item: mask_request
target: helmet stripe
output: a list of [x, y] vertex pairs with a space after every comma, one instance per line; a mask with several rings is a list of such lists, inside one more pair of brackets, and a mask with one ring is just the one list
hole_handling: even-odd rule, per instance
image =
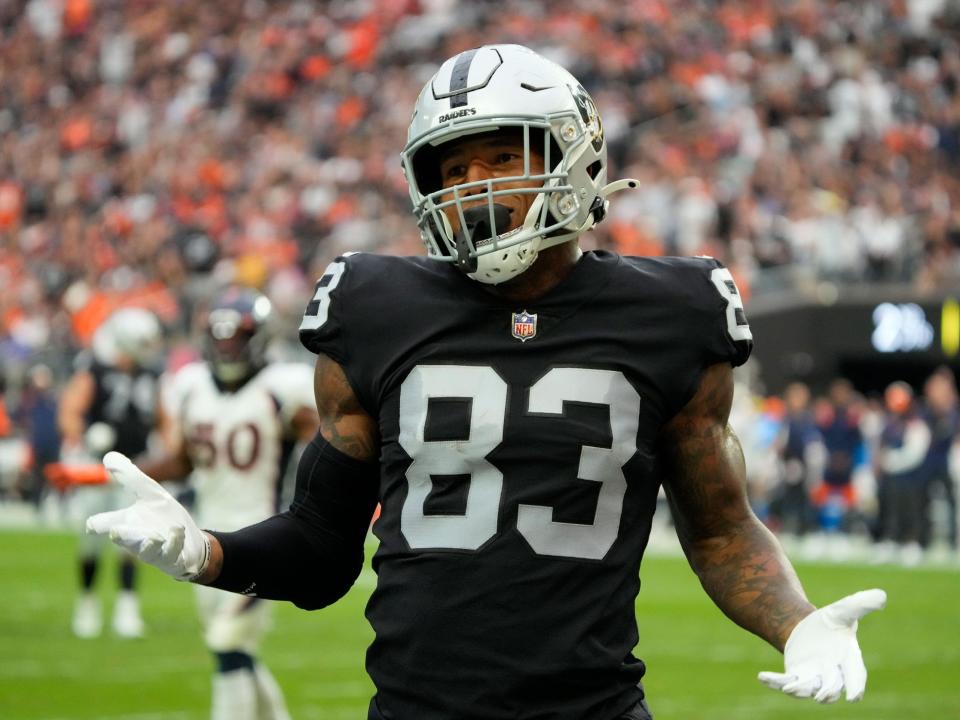
[[[458, 56], [451, 74], [451, 78], [449, 92], [454, 93], [467, 87], [470, 67], [478, 49], [475, 48], [464, 52]], [[467, 92], [462, 92], [450, 95], [450, 109], [467, 106]]]

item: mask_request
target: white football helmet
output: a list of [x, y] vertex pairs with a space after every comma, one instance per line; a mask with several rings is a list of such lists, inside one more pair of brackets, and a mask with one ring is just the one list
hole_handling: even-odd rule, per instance
[[[420, 92], [408, 132], [408, 140], [401, 157], [417, 221], [429, 258], [456, 263], [468, 276], [483, 283], [497, 284], [511, 279], [531, 266], [541, 250], [577, 237], [604, 217], [608, 194], [639, 185], [635, 179], [606, 184], [607, 149], [601, 119], [590, 96], [569, 72], [522, 45], [488, 45], [461, 53], [447, 60]], [[437, 148], [443, 144], [468, 135], [508, 130], [523, 134], [525, 174], [442, 187]], [[537, 195], [520, 227], [504, 232], [509, 215], [497, 212], [496, 198], [521, 192]], [[472, 205], [485, 198], [485, 217], [478, 223], [476, 210], [471, 211], [472, 222], [465, 218], [463, 203], [468, 197]], [[443, 210], [455, 206], [462, 227], [473, 230], [455, 234]], [[543, 153], [545, 173], [533, 174], [530, 170], [530, 149]], [[530, 189], [503, 188], [504, 183], [528, 182]]]
[[92, 341], [93, 353], [97, 360], [107, 365], [115, 365], [124, 358], [141, 367], [148, 367], [158, 360], [162, 349], [162, 328], [156, 316], [151, 312], [142, 308], [130, 307], [120, 309], [111, 314], [95, 331]]

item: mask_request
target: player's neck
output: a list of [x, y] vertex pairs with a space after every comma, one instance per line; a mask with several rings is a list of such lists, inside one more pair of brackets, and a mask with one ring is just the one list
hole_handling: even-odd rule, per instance
[[570, 274], [582, 255], [582, 251], [576, 241], [568, 241], [540, 252], [536, 260], [532, 266], [513, 280], [497, 285], [483, 286], [492, 294], [507, 300], [519, 302], [530, 302], [542, 297], [565, 279]]

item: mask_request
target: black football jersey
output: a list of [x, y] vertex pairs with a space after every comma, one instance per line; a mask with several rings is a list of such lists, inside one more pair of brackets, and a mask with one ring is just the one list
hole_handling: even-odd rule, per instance
[[132, 457], [142, 454], [146, 450], [149, 436], [156, 422], [156, 406], [158, 398], [158, 374], [156, 370], [140, 368], [128, 373], [94, 359], [87, 353], [78, 358], [77, 367], [90, 373], [94, 379], [95, 395], [86, 417], [87, 425], [102, 421], [116, 432], [116, 440], [112, 449]]
[[449, 265], [426, 259], [353, 254], [333, 262], [318, 283], [301, 325], [300, 339], [311, 351], [327, 354], [342, 365], [361, 404], [378, 421], [381, 438], [381, 513], [373, 529], [381, 544], [372, 562], [379, 578], [366, 612], [376, 634], [366, 662], [377, 689], [369, 717], [400, 720], [613, 719], [638, 701], [644, 665], [630, 653], [639, 639], [633, 608], [659, 486], [656, 439], [660, 427], [692, 398], [705, 367], [718, 362], [744, 363], [753, 345], [740, 297], [728, 270], [710, 258], [636, 258], [588, 251], [565, 280], [541, 299], [524, 305], [502, 300]]

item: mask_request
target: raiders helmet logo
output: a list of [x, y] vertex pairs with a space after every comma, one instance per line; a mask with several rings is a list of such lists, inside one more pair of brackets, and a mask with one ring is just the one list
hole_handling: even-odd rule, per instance
[[593, 147], [595, 151], [599, 152], [603, 145], [604, 139], [604, 132], [601, 119], [594, 103], [592, 99], [583, 87], [579, 85], [574, 89], [573, 94], [581, 116], [590, 134]]

